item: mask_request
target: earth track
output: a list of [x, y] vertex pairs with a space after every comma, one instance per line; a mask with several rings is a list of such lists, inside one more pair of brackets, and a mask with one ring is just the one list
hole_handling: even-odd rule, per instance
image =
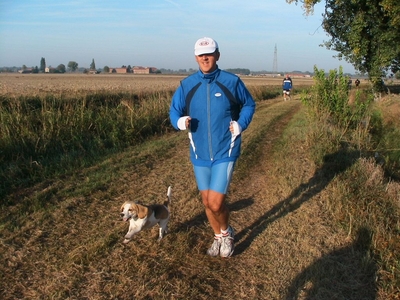
[[[143, 146], [115, 156], [94, 167], [82, 170], [67, 187], [59, 180], [30, 192], [38, 194], [51, 191], [49, 199], [54, 206], [45, 212], [39, 211], [24, 216], [17, 213], [21, 205], [10, 208], [1, 235], [1, 277], [0, 291], [4, 299], [289, 299], [296, 295], [300, 299], [305, 292], [296, 290], [297, 281], [308, 267], [333, 250], [347, 245], [346, 233], [334, 230], [322, 208], [323, 189], [310, 193], [311, 179], [316, 180], [315, 167], [301, 146], [285, 157], [280, 156], [278, 144], [283, 138], [287, 126], [301, 109], [300, 101], [271, 100], [259, 103], [252, 123], [244, 135], [243, 154], [238, 162], [228, 198], [232, 224], [236, 231], [236, 248], [234, 256], [228, 259], [206, 257], [205, 252], [212, 240], [212, 233], [207, 223], [199, 198], [188, 156], [186, 132], [168, 134], [150, 147]], [[156, 243], [157, 228], [141, 233], [128, 245], [121, 244], [128, 225], [118, 220], [119, 206], [127, 199], [150, 203], [163, 201], [168, 185], [173, 186], [172, 216], [169, 233], [161, 243]], [[91, 193], [80, 192], [81, 184], [92, 181], [96, 184]], [[100, 183], [96, 173], [103, 168], [110, 177]], [[59, 199], [62, 192], [69, 191], [70, 197]], [[304, 286], [311, 291], [312, 286]]]

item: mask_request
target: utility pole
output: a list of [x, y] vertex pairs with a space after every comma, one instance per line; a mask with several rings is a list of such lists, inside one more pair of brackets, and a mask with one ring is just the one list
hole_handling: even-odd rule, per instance
[[277, 61], [277, 47], [275, 43], [274, 55], [273, 66], [272, 72], [275, 74], [277, 74], [278, 70]]

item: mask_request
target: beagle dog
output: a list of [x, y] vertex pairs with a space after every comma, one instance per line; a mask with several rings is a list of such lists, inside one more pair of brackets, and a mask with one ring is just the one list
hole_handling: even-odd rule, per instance
[[171, 186], [169, 186], [167, 192], [167, 200], [162, 204], [156, 204], [147, 206], [138, 204], [130, 201], [125, 202], [121, 207], [120, 216], [124, 222], [130, 221], [129, 229], [127, 233], [123, 242], [126, 243], [130, 242], [130, 241], [135, 234], [145, 229], [150, 228], [157, 224], [159, 225], [159, 235], [158, 242], [162, 239], [167, 231], [167, 225], [170, 218], [170, 212], [168, 207], [171, 201]]

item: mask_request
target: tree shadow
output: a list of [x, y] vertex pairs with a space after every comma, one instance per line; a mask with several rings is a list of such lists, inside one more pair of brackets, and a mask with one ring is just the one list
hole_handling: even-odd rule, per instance
[[372, 234], [369, 229], [363, 227], [358, 230], [355, 241], [350, 245], [341, 249], [333, 251], [319, 259], [302, 271], [292, 282], [284, 299], [336, 299], [357, 300], [361, 299], [365, 300], [372, 299], [376, 299], [376, 275], [377, 267], [370, 254]]
[[235, 251], [234, 255], [240, 255], [246, 248], [250, 246], [254, 239], [262, 232], [266, 229], [269, 224], [293, 211], [297, 210], [301, 205], [322, 191], [336, 175], [342, 173], [352, 165], [359, 156], [359, 153], [355, 151], [347, 151], [344, 149], [331, 154], [326, 155], [322, 166], [316, 170], [313, 177], [306, 183], [300, 185], [284, 200], [274, 206], [254, 222], [236, 234], [235, 238], [238, 242], [235, 247]]
[[394, 94], [400, 94], [400, 85], [396, 84], [398, 85], [390, 85], [386, 86], [387, 89], [389, 93]]

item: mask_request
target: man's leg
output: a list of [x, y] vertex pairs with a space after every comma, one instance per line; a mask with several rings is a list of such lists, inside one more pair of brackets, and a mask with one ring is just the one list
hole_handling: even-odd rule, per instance
[[206, 215], [211, 226], [215, 234], [220, 234], [222, 229], [224, 230], [228, 228], [229, 216], [229, 212], [226, 205], [225, 200], [226, 195], [212, 190], [207, 190], [205, 191], [201, 191], [202, 200], [205, 208]]
[[214, 241], [211, 247], [207, 250], [207, 254], [211, 256], [215, 256], [219, 255], [222, 257], [228, 257], [232, 255], [234, 251], [234, 230], [228, 225], [229, 219], [229, 211], [226, 205], [225, 200], [225, 195], [211, 190], [206, 191], [202, 191], [201, 193], [207, 217], [212, 228], [214, 232]]
[[231, 161], [217, 164], [210, 168], [194, 166], [196, 178], [201, 195], [207, 218], [214, 232], [214, 241], [211, 247], [207, 251], [207, 255], [214, 256], [220, 255], [224, 257], [232, 256], [234, 245], [233, 241], [234, 233], [233, 229], [228, 225], [229, 219], [229, 211], [226, 204], [226, 195], [232, 176], [235, 162]]

